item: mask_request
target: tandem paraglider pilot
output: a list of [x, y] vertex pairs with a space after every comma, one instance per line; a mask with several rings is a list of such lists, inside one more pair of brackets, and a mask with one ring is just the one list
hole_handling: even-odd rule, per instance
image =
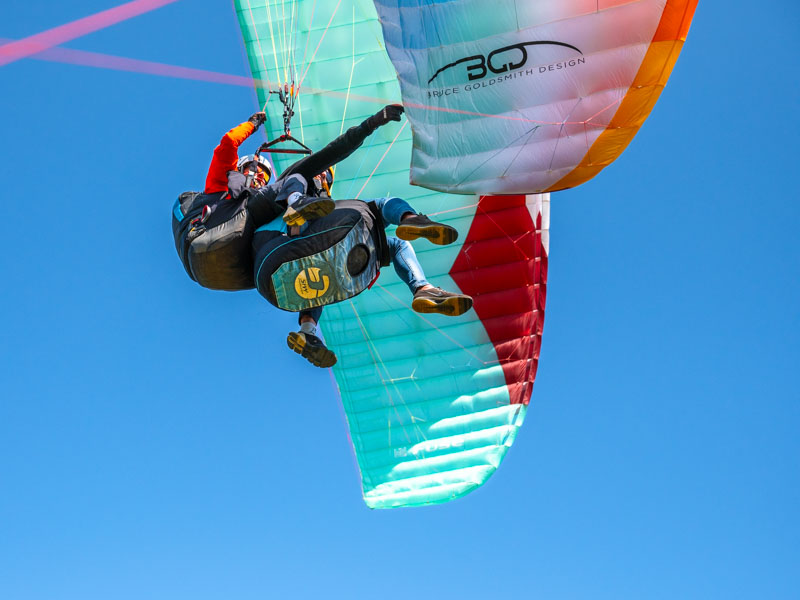
[[[458, 234], [454, 228], [419, 214], [402, 198], [390, 197], [371, 200], [331, 200], [336, 164], [351, 155], [379, 127], [401, 119], [402, 105], [388, 105], [320, 150], [300, 159], [275, 178], [271, 164], [259, 153], [239, 158], [237, 148], [267, 120], [261, 111], [226, 133], [214, 151], [203, 192], [183, 192], [173, 206], [172, 227], [176, 249], [188, 276], [205, 288], [230, 291], [255, 289], [276, 308], [299, 313], [299, 331], [288, 333], [287, 346], [318, 367], [331, 367], [337, 358], [316, 332], [323, 306], [349, 299], [369, 288], [379, 275], [380, 268], [391, 264], [413, 295], [412, 308], [418, 312], [458, 316], [472, 307], [472, 297], [435, 288], [427, 280], [409, 240], [422, 238], [442, 246], [456, 241]], [[397, 224], [396, 237], [386, 235], [385, 227]]]

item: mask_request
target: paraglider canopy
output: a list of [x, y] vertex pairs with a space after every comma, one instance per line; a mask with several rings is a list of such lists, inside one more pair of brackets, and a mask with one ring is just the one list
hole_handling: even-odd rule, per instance
[[[688, 28], [696, 0], [538, 0], [534, 2], [472, 0], [336, 0], [235, 0], [253, 78], [264, 82], [295, 81], [299, 139], [310, 148], [320, 148], [388, 103], [402, 101], [409, 117], [396, 131], [378, 130], [357, 154], [337, 165], [338, 198], [402, 197], [419, 210], [458, 229], [457, 243], [418, 252], [428, 281], [473, 296], [474, 310], [449, 323], [445, 316], [413, 314], [405, 286], [387, 269], [371, 290], [345, 302], [326, 306], [321, 322], [327, 344], [338, 356], [334, 371], [361, 477], [364, 500], [373, 509], [448, 502], [479, 487], [495, 473], [525, 419], [537, 370], [544, 321], [549, 245], [549, 194], [532, 192], [567, 188], [587, 180], [616, 158], [647, 116], [668, 76]], [[270, 135], [285, 133], [284, 113], [267, 106]], [[273, 157], [281, 169], [290, 166], [289, 157]], [[268, 95], [262, 85], [256, 89], [262, 106]], [[514, 195], [474, 197], [473, 193]]]

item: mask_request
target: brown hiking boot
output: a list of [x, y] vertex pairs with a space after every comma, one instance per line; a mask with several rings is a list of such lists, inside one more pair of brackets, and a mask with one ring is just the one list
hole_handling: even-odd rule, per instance
[[302, 332], [290, 332], [287, 339], [287, 343], [290, 349], [301, 355], [314, 365], [318, 367], [325, 368], [332, 367], [337, 361], [335, 353], [327, 348], [322, 340], [315, 335], [307, 333]]
[[412, 309], [417, 312], [422, 313], [437, 313], [449, 316], [457, 316], [469, 311], [473, 304], [472, 298], [468, 295], [451, 293], [436, 287], [432, 287], [425, 289], [420, 289], [415, 292], [412, 304]]
[[454, 242], [458, 237], [458, 233], [456, 229], [448, 225], [431, 221], [427, 216], [420, 214], [416, 214], [403, 219], [396, 231], [396, 236], [401, 239], [409, 241], [422, 237], [437, 245], [446, 245]]

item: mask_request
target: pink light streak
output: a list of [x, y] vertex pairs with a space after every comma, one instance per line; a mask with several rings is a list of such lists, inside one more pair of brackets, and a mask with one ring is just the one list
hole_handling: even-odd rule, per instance
[[[270, 88], [268, 81], [252, 79], [248, 76], [235, 75], [162, 63], [129, 58], [99, 53], [57, 47], [38, 51], [29, 57], [31, 59], [130, 72], [243, 87]], [[545, 125], [585, 124], [585, 126], [602, 128], [606, 125], [587, 122], [552, 122], [538, 121], [521, 117], [498, 115], [412, 103], [406, 103], [404, 106], [436, 111]], [[378, 105], [397, 103], [397, 99], [372, 97], [350, 94], [348, 99], [371, 103]], [[305, 93], [322, 95], [335, 98], [348, 98], [348, 93], [305, 87]], [[0, 44], [6, 43], [1, 49], [14, 43], [0, 37]], [[613, 103], [600, 112], [612, 107]]]
[[125, 4], [106, 10], [13, 42], [8, 43], [0, 47], [0, 67], [8, 64], [58, 45], [151, 11], [179, 0], [134, 0]]
[[[256, 80], [248, 77], [161, 63], [92, 52], [63, 48], [49, 48], [29, 57], [35, 60], [40, 60], [145, 74], [243, 87], [252, 87], [270, 89], [268, 82], [263, 80]], [[412, 107], [443, 112], [538, 124], [551, 125], [582, 124], [601, 128], [605, 125], [586, 122], [552, 122], [538, 121], [521, 117], [498, 115], [412, 103], [406, 103], [405, 107]], [[397, 103], [396, 99], [349, 94], [349, 99], [379, 105]], [[304, 87], [305, 93], [328, 96], [334, 98], [348, 98], [348, 93]], [[10, 41], [0, 37], [0, 44]]]
[[[180, 0], [133, 0], [129, 2], [19, 40], [12, 41], [0, 39], [0, 67], [27, 57], [43, 60], [117, 70], [245, 87], [253, 85], [258, 88], [269, 89], [269, 83], [247, 77], [97, 53], [56, 47], [61, 44], [151, 11]], [[605, 125], [585, 121], [577, 123], [568, 122], [556, 123], [532, 120], [527, 118], [488, 114], [471, 111], [409, 103], [405, 106], [430, 110], [546, 125], [579, 124], [601, 128]], [[306, 88], [307, 93], [341, 97], [379, 104], [393, 102], [393, 100], [353, 95], [346, 93]], [[321, 39], [309, 62], [313, 62], [322, 41]], [[307, 67], [301, 78], [300, 86], [308, 71]], [[340, 4], [339, 0], [334, 11], [334, 16]], [[325, 31], [330, 27], [333, 15]]]
[[[255, 80], [249, 77], [191, 68], [162, 63], [128, 58], [92, 52], [63, 48], [49, 48], [28, 57], [32, 59], [99, 68], [161, 76], [181, 79], [185, 79], [245, 87], [257, 86], [267, 88], [266, 82]], [[0, 44], [10, 41], [0, 37]]]

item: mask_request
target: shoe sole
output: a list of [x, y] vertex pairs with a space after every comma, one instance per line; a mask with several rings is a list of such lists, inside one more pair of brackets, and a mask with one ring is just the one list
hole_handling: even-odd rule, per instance
[[327, 199], [323, 199], [308, 205], [298, 210], [288, 207], [283, 217], [284, 222], [289, 226], [300, 226], [304, 224], [308, 221], [317, 219], [328, 215], [334, 210], [335, 204], [333, 200]]
[[437, 245], [447, 245], [452, 243], [457, 240], [458, 236], [457, 230], [449, 226], [443, 225], [419, 226], [409, 225], [399, 225], [396, 230], [396, 237], [408, 241], [412, 241], [420, 238], [424, 238]]
[[472, 308], [473, 302], [469, 296], [455, 296], [442, 300], [438, 301], [428, 298], [417, 298], [412, 301], [412, 309], [417, 312], [422, 313], [436, 313], [448, 316], [457, 316], [466, 312]]
[[288, 347], [305, 358], [315, 366], [323, 368], [329, 368], [336, 364], [337, 359], [334, 353], [326, 348], [308, 346], [305, 337], [302, 333], [294, 332], [290, 332], [287, 338], [287, 343]]

